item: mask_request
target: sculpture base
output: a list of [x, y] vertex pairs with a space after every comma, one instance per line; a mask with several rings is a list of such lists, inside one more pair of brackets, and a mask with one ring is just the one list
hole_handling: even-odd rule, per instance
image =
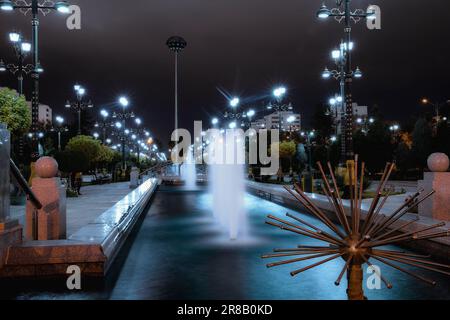
[[437, 191], [433, 196], [419, 205], [419, 214], [422, 216], [430, 217], [437, 220], [450, 221], [450, 172], [424, 172], [424, 180], [419, 181], [419, 188], [424, 188], [425, 192], [430, 192], [433, 190]]

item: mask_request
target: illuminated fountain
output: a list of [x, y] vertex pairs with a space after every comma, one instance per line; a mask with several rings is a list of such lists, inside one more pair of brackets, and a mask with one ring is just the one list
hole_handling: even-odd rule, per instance
[[196, 175], [196, 167], [193, 155], [193, 151], [191, 147], [185, 160], [181, 167], [181, 177], [185, 182], [185, 186], [189, 188], [194, 188], [196, 185], [197, 176]]
[[244, 167], [245, 153], [243, 146], [243, 138], [238, 135], [229, 135], [227, 132], [227, 138], [225, 143], [223, 136], [213, 139], [213, 144], [210, 144], [208, 154], [213, 154], [214, 159], [210, 159], [209, 164], [209, 178], [212, 197], [212, 208], [215, 217], [220, 224], [227, 232], [231, 240], [235, 240], [245, 235], [247, 222], [244, 201], [245, 190], [244, 181], [245, 165]]

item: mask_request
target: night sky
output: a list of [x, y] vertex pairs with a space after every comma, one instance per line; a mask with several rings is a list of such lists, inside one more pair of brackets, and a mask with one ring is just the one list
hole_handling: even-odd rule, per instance
[[[70, 118], [68, 111], [64, 110], [64, 103], [69, 98], [73, 99], [73, 85], [77, 82], [86, 87], [88, 94], [98, 108], [112, 103], [122, 94], [128, 95], [132, 103], [132, 110], [143, 118], [146, 126], [166, 144], [173, 125], [173, 56], [166, 46], [166, 40], [173, 35], [183, 36], [188, 43], [180, 62], [180, 126], [191, 129], [194, 120], [208, 120], [227, 106], [227, 100], [217, 91], [218, 87], [240, 97], [250, 105], [259, 106], [276, 85], [283, 84], [289, 88], [289, 98], [308, 123], [316, 104], [329, 98], [339, 88], [336, 80], [323, 81], [319, 75], [325, 65], [333, 67], [329, 52], [338, 45], [343, 35], [343, 27], [333, 20], [319, 21], [314, 15], [324, 0], [137, 0], [133, 1], [113, 0], [74, 0], [70, 3], [81, 5], [82, 11], [82, 30], [70, 32], [66, 27], [66, 18], [56, 13], [41, 18], [40, 48], [41, 62], [46, 69], [41, 82], [41, 101], [51, 106], [55, 113]], [[377, 104], [388, 119], [405, 120], [422, 108], [417, 101], [424, 95], [440, 102], [450, 98], [450, 65], [448, 61], [450, 42], [449, 2], [445, 0], [353, 0], [352, 7], [365, 9], [370, 4], [380, 5], [382, 12], [382, 30], [369, 31], [363, 22], [354, 26], [353, 31], [355, 46], [353, 62], [361, 68], [365, 76], [354, 85], [354, 98], [361, 106]], [[0, 57], [10, 61], [14, 55], [8, 43], [7, 33], [13, 30], [20, 31], [31, 41], [31, 19], [19, 13], [0, 12]], [[17, 87], [13, 75], [1, 74], [0, 86]], [[25, 88], [28, 98], [31, 91], [31, 82], [27, 80]], [[333, 7], [334, 1], [327, 0], [326, 5]]]

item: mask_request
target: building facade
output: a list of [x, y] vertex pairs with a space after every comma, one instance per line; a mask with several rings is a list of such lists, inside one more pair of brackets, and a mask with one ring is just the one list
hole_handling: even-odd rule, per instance
[[273, 113], [266, 116], [262, 119], [260, 119], [253, 121], [251, 127], [256, 130], [266, 129], [270, 130], [271, 129], [279, 129], [282, 131], [301, 131], [301, 115], [293, 112], [294, 111], [279, 111]]

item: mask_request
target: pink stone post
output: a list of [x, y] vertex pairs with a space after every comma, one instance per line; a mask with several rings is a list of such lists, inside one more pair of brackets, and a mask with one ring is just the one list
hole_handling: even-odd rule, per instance
[[419, 187], [425, 188], [426, 193], [435, 190], [436, 193], [430, 198], [419, 205], [419, 215], [430, 217], [439, 220], [450, 221], [450, 172], [447, 172], [449, 168], [449, 159], [447, 155], [443, 153], [433, 153], [428, 159], [428, 167], [431, 172], [424, 172], [424, 180], [419, 181]]
[[60, 179], [56, 177], [58, 172], [58, 164], [52, 157], [42, 157], [36, 163], [35, 170], [37, 177], [32, 180], [32, 190], [43, 206], [40, 210], [35, 209], [33, 205], [28, 201], [27, 203], [25, 229], [26, 229], [25, 236], [27, 241], [38, 240], [57, 240], [66, 238], [66, 189], [62, 187]]

